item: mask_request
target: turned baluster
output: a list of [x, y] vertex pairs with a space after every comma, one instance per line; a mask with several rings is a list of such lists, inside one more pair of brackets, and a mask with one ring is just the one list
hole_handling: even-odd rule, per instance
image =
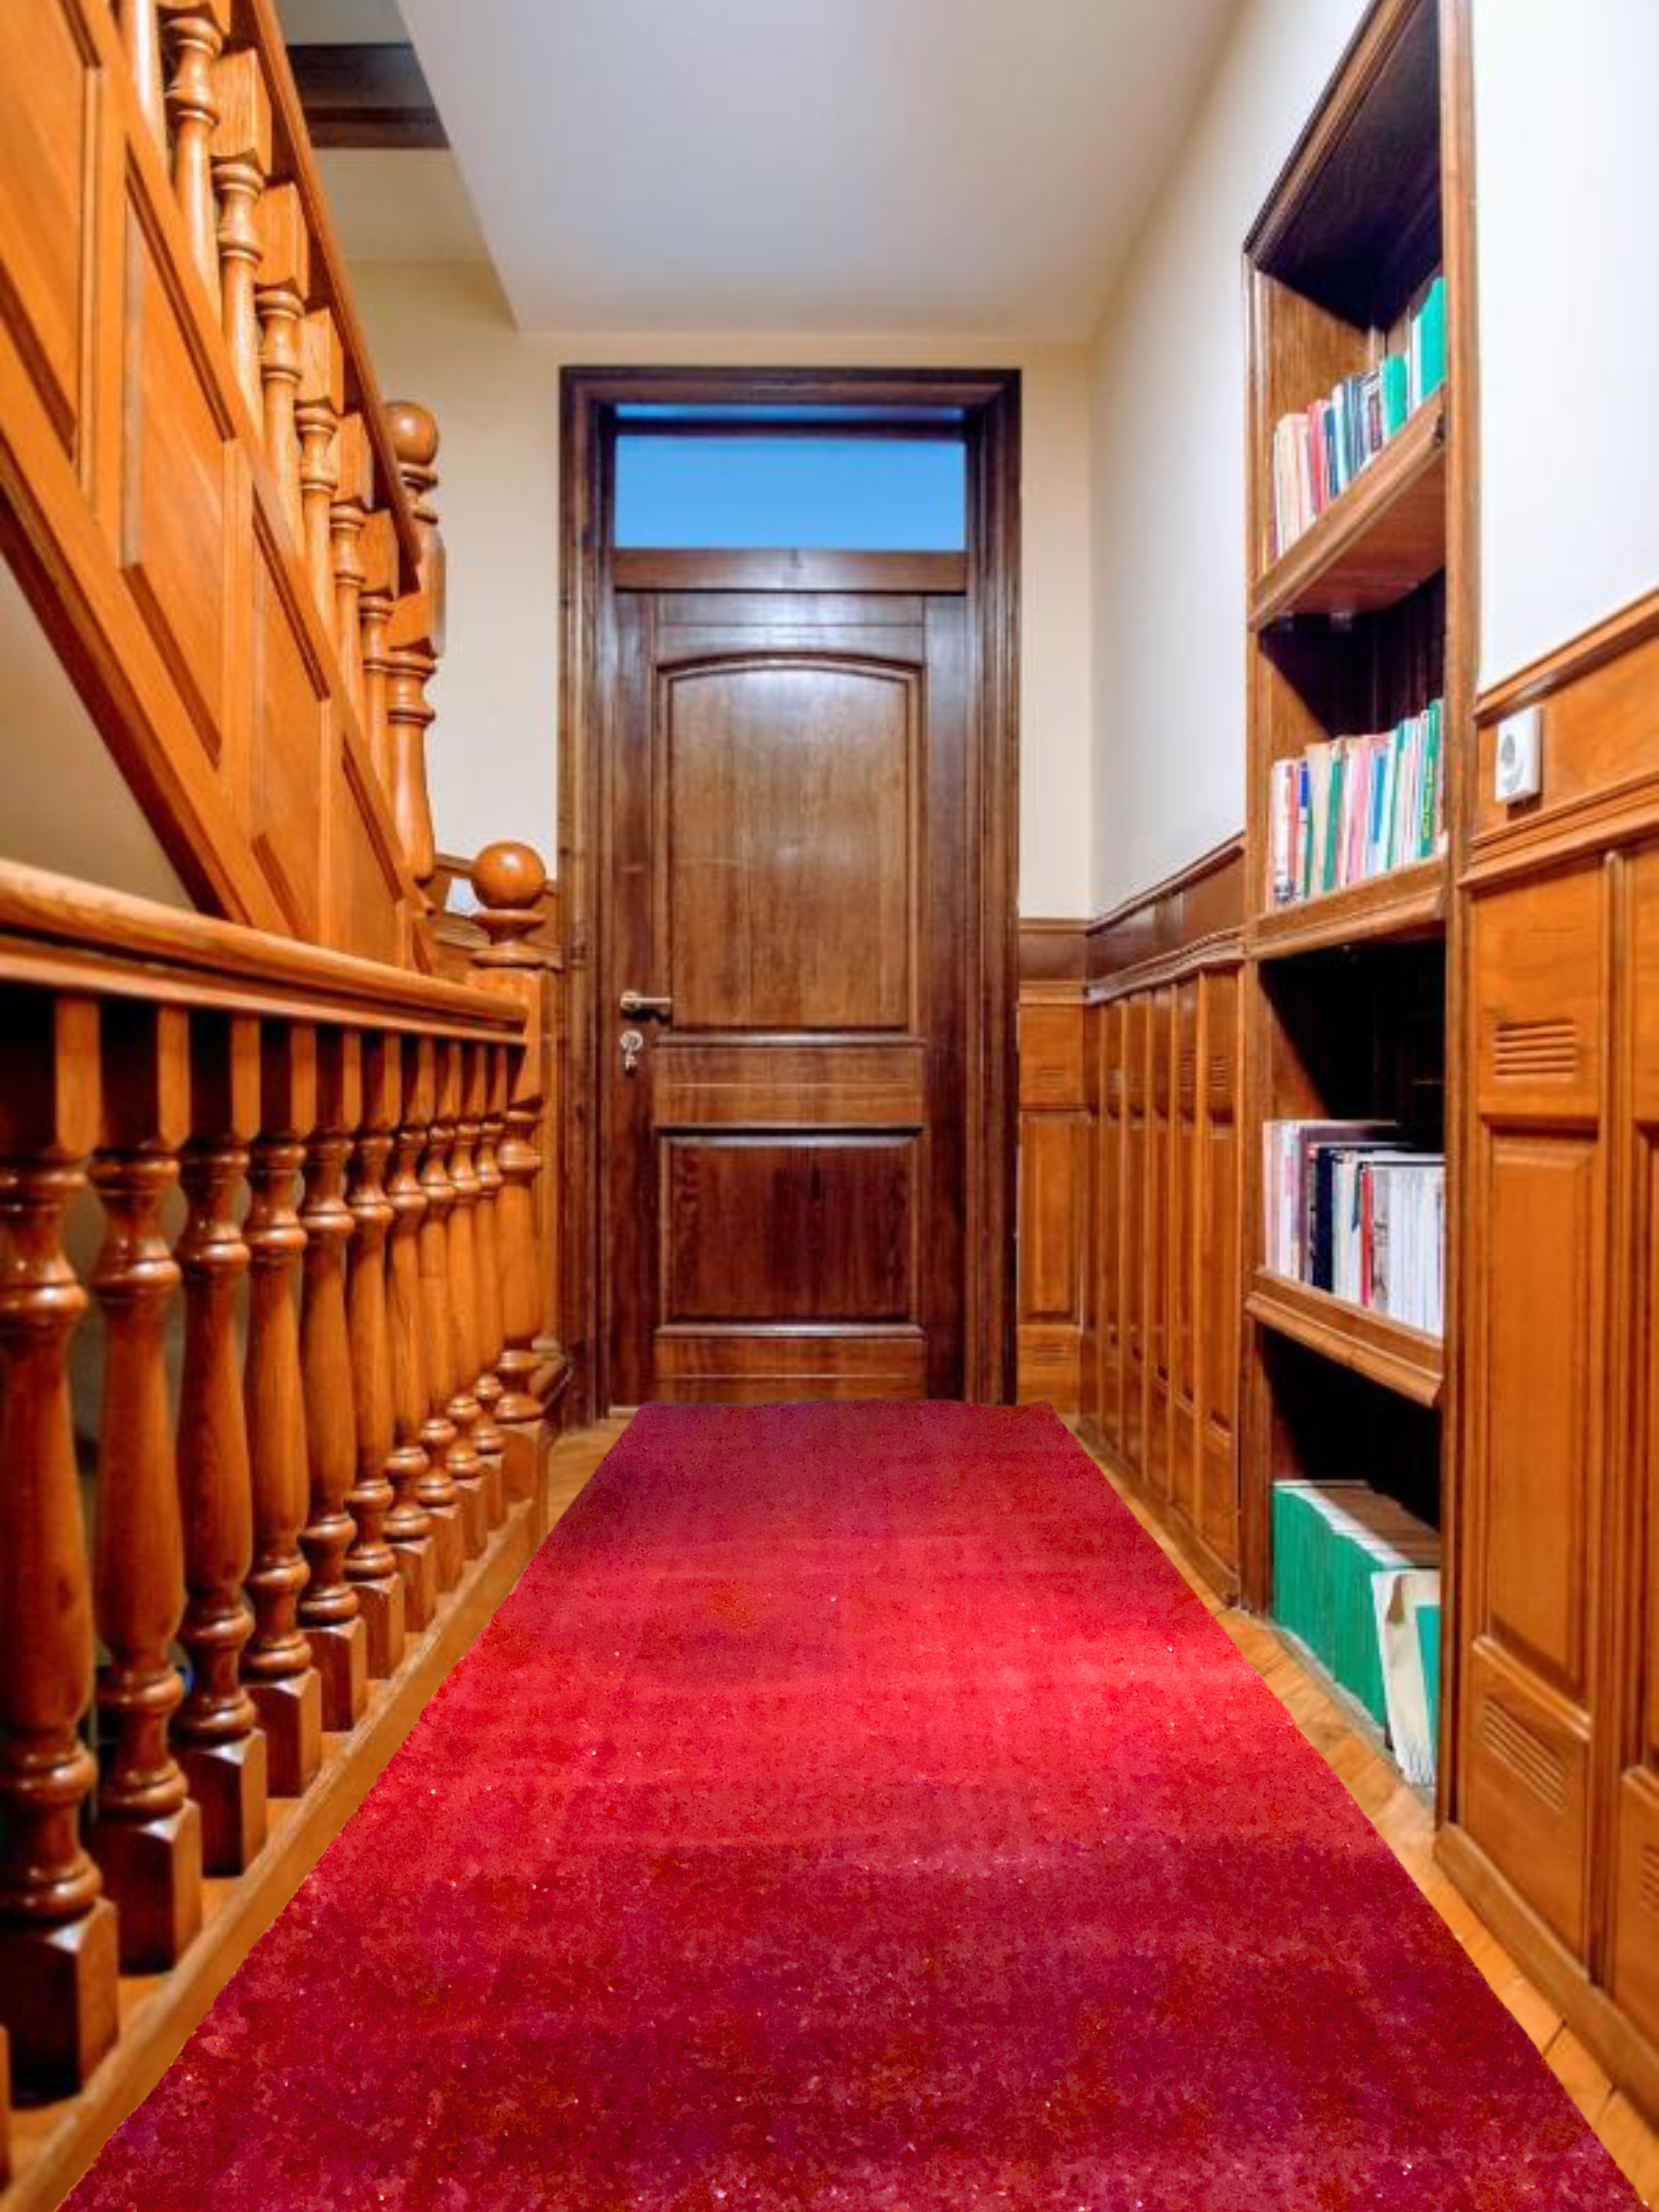
[[345, 1175], [362, 1110], [361, 1044], [356, 1036], [331, 1030], [319, 1035], [318, 1122], [306, 1147], [301, 1221], [307, 1235], [301, 1310], [301, 1359], [310, 1481], [310, 1516], [301, 1539], [311, 1572], [299, 1609], [322, 1683], [325, 1727], [349, 1729], [362, 1715], [367, 1698], [367, 1644], [358, 1593], [345, 1574], [344, 1558], [357, 1533], [346, 1503], [356, 1476], [356, 1437], [344, 1279], [345, 1255], [355, 1225], [343, 1196]]
[[316, 1035], [308, 1024], [273, 1024], [262, 1054], [259, 1133], [252, 1147], [249, 1176], [252, 1200], [244, 1230], [252, 1261], [244, 1393], [250, 1444], [254, 1523], [254, 1559], [246, 1582], [254, 1615], [253, 1632], [242, 1654], [241, 1672], [266, 1733], [270, 1791], [281, 1797], [302, 1795], [321, 1765], [322, 1686], [297, 1609], [310, 1572], [298, 1540], [309, 1505], [309, 1478], [298, 1319], [299, 1279], [307, 1240], [294, 1202], [307, 1139], [317, 1121]]
[[160, 0], [173, 66], [164, 102], [173, 129], [174, 188], [191, 254], [217, 311], [220, 301], [219, 251], [211, 161], [212, 142], [218, 113], [214, 69], [230, 27], [231, 0]]
[[349, 1257], [347, 1304], [356, 1421], [356, 1480], [348, 1499], [357, 1534], [345, 1558], [345, 1574], [356, 1590], [366, 1629], [368, 1672], [377, 1679], [392, 1674], [402, 1656], [406, 1630], [404, 1587], [385, 1528], [395, 1496], [385, 1468], [393, 1441], [392, 1383], [386, 1297], [387, 1245], [395, 1212], [384, 1182], [400, 1094], [397, 1042], [373, 1036], [362, 1046], [363, 1097], [358, 1139], [352, 1153], [349, 1208], [356, 1227]]
[[190, 1212], [175, 1251], [185, 1284], [185, 1342], [179, 1393], [177, 1459], [184, 1523], [187, 1601], [179, 1638], [191, 1661], [192, 1682], [173, 1723], [173, 1741], [202, 1817], [204, 1865], [210, 1875], [244, 1871], [265, 1840], [267, 1812], [266, 1745], [254, 1704], [240, 1676], [240, 1659], [252, 1625], [241, 1593], [253, 1557], [250, 1458], [237, 1352], [237, 1295], [251, 1257], [234, 1212], [259, 1107], [259, 1036], [252, 1018], [202, 1016], [194, 1023], [191, 1043], [191, 1139], [184, 1150], [181, 1178]]
[[331, 310], [323, 308], [306, 316], [301, 329], [301, 377], [295, 416], [300, 438], [299, 477], [307, 563], [318, 606], [326, 623], [334, 621], [335, 600], [331, 548], [331, 505], [337, 479], [334, 454], [336, 428], [343, 403], [343, 359]]
[[542, 1163], [538, 1143], [542, 1114], [543, 1004], [546, 956], [527, 941], [539, 927], [546, 872], [538, 854], [526, 844], [504, 842], [484, 849], [471, 875], [489, 945], [473, 957], [478, 982], [515, 1000], [526, 1011], [526, 1030], [523, 1049], [513, 1054], [498, 1162], [502, 1184], [495, 1206], [504, 1346], [496, 1367], [502, 1388], [494, 1413], [507, 1437], [504, 1463], [508, 1495], [535, 1495], [543, 1460], [546, 1407], [532, 1385], [541, 1362], [534, 1345], [546, 1317], [546, 1291], [537, 1210], [537, 1183]]
[[0, 2021], [9, 2033], [15, 2082], [30, 2094], [62, 2095], [80, 2087], [117, 2034], [117, 1922], [95, 1864], [81, 1843], [80, 1814], [96, 1771], [77, 1730], [91, 1696], [94, 1653], [91, 1596], [76, 1474], [67, 1362], [70, 1338], [88, 1302], [62, 1248], [62, 1226], [98, 1132], [98, 1023], [91, 1002], [22, 994], [0, 999], [6, 1070], [0, 1084]]
[[509, 1080], [508, 1054], [505, 1047], [491, 1045], [482, 1048], [482, 1091], [475, 1165], [479, 1188], [475, 1232], [477, 1267], [477, 1312], [479, 1370], [474, 1389], [482, 1411], [474, 1437], [481, 1454], [501, 1461], [506, 1440], [497, 1413], [503, 1389], [496, 1370], [504, 1347], [498, 1206], [502, 1185], [498, 1152], [504, 1131]]
[[389, 632], [393, 665], [388, 690], [392, 816], [411, 874], [418, 884], [428, 882], [435, 872], [436, 857], [427, 777], [426, 733], [434, 717], [425, 692], [442, 653], [446, 603], [446, 570], [443, 543], [431, 496], [437, 482], [434, 462], [439, 443], [438, 426], [429, 411], [410, 401], [388, 405], [386, 420], [403, 483], [408, 491], [422, 544], [417, 587], [397, 601]]
[[334, 580], [333, 629], [337, 656], [345, 678], [347, 694], [361, 721], [364, 705], [360, 599], [366, 580], [362, 541], [373, 493], [373, 459], [362, 416], [354, 412], [341, 420], [336, 439], [337, 486], [331, 510], [331, 559]]
[[156, 0], [120, 0], [120, 27], [139, 109], [157, 143], [165, 152], [167, 139], [167, 125]]
[[298, 188], [290, 183], [269, 188], [258, 204], [258, 224], [260, 253], [254, 300], [263, 333], [260, 357], [264, 441], [268, 457], [298, 544], [305, 543], [297, 408], [302, 368], [302, 333], [309, 277], [309, 235]]
[[163, 1332], [181, 1273], [160, 1227], [162, 1206], [179, 1178], [179, 1149], [189, 1131], [189, 1022], [183, 1012], [115, 1001], [103, 1010], [104, 1112], [101, 1143], [90, 1172], [105, 1212], [105, 1239], [91, 1281], [106, 1323], [99, 1441], [94, 1593], [97, 1627], [110, 1656], [97, 1681], [102, 1774], [90, 1844], [118, 1916], [120, 1964], [126, 1972], [161, 1971], [175, 1964], [201, 1928], [203, 1906], [201, 1820], [169, 1742], [169, 1724], [183, 1698], [183, 1683], [169, 1654], [185, 1610], [183, 1539]]
[[478, 1048], [458, 1043], [442, 1049], [453, 1069], [453, 1133], [448, 1171], [455, 1196], [449, 1214], [453, 1392], [448, 1411], [465, 1436], [478, 1462], [479, 1494], [487, 1527], [499, 1524], [505, 1510], [499, 1457], [486, 1458], [479, 1432], [483, 1411], [475, 1387], [483, 1363], [478, 1320], [477, 1215], [481, 1194], [475, 1158], [483, 1103]]
[[258, 209], [271, 162], [271, 118], [260, 55], [249, 46], [218, 61], [214, 69], [214, 97], [219, 112], [211, 143], [211, 173], [220, 206], [217, 240], [220, 258], [222, 325], [234, 370], [257, 422], [263, 414], [259, 325], [254, 295], [262, 247]]
[[[393, 1213], [386, 1256], [388, 1322], [392, 1386], [393, 1444], [385, 1470], [395, 1496], [385, 1528], [404, 1584], [407, 1625], [423, 1629], [435, 1614], [441, 1564], [447, 1589], [459, 1578], [463, 1562], [455, 1495], [441, 1463], [434, 1469], [422, 1439], [428, 1405], [419, 1261], [419, 1232], [428, 1204], [416, 1172], [424, 1147], [429, 1105], [422, 1107], [418, 1048], [415, 1040], [404, 1040], [399, 1051], [399, 1107], [386, 1193]], [[440, 1519], [451, 1534], [446, 1548], [440, 1544]]]
[[388, 509], [378, 508], [368, 516], [362, 547], [364, 581], [359, 601], [362, 682], [362, 719], [374, 771], [390, 805], [393, 796], [388, 700], [393, 663], [387, 636], [395, 604], [398, 549], [394, 521]]
[[447, 1043], [433, 1046], [433, 1085], [427, 1139], [421, 1166], [421, 1184], [428, 1203], [419, 1234], [420, 1273], [428, 1381], [431, 1408], [422, 1439], [435, 1467], [442, 1466], [458, 1507], [463, 1549], [469, 1557], [483, 1550], [488, 1527], [481, 1490], [482, 1469], [466, 1428], [455, 1419], [459, 1379], [455, 1365], [455, 1335], [452, 1316], [451, 1243], [447, 1226], [456, 1195], [448, 1167], [453, 1142], [453, 1051]]

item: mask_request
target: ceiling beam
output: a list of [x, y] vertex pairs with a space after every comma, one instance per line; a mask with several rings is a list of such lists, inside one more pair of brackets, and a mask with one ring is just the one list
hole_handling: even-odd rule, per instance
[[301, 43], [289, 46], [289, 55], [314, 145], [325, 149], [351, 148], [400, 149], [443, 148], [449, 143], [412, 44], [398, 43]]

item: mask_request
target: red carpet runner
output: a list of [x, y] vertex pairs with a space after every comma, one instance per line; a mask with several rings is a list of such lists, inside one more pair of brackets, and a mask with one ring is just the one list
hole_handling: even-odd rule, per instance
[[648, 1410], [561, 1523], [489, 1631], [160, 2087], [70, 2202], [82, 2212], [624, 2212], [625, 2208], [1181, 2212], [1585, 2212], [1636, 2202], [1543, 2065], [1340, 1785], [1052, 1415], [948, 1406]]

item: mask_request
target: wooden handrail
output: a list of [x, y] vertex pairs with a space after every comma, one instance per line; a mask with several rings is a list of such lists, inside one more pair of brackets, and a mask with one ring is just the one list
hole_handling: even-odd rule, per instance
[[141, 997], [169, 1005], [234, 1006], [240, 1011], [314, 1019], [371, 1019], [387, 1030], [448, 1035], [513, 1034], [523, 1029], [524, 1012], [497, 994], [189, 912], [0, 859], [0, 980], [49, 982], [96, 996]]
[[[349, 1731], [484, 1560], [500, 1531], [538, 1497], [545, 1412], [536, 1346], [547, 1311], [536, 1193], [547, 1054], [544, 956], [534, 949], [545, 872], [527, 848], [497, 846], [475, 865], [485, 939], [464, 985], [0, 863], [0, 2022], [17, 2087], [33, 2100], [74, 2097], [112, 2052], [122, 2014], [120, 1976], [172, 1970], [203, 1940], [204, 1878], [240, 1878], [262, 1856], [276, 1798], [306, 1796], [319, 1775], [325, 1731]], [[70, 1341], [94, 1297], [105, 1318], [94, 1572], [70, 1399]], [[96, 1262], [79, 1261], [70, 1215], [89, 1191], [104, 1220]], [[186, 1202], [176, 1234], [165, 1206], [177, 1188]], [[175, 1642], [189, 1657], [187, 1686], [169, 1654]], [[95, 1708], [94, 1760], [81, 1726]]]

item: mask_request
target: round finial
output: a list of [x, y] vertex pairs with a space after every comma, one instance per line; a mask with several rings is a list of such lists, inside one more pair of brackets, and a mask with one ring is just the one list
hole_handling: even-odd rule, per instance
[[490, 908], [530, 908], [542, 898], [546, 879], [544, 864], [535, 849], [523, 842], [506, 841], [490, 844], [477, 855], [471, 872], [471, 881], [482, 904]]
[[412, 400], [396, 400], [386, 403], [383, 411], [394, 452], [401, 464], [429, 470], [435, 459], [441, 437], [436, 420], [429, 410]]

